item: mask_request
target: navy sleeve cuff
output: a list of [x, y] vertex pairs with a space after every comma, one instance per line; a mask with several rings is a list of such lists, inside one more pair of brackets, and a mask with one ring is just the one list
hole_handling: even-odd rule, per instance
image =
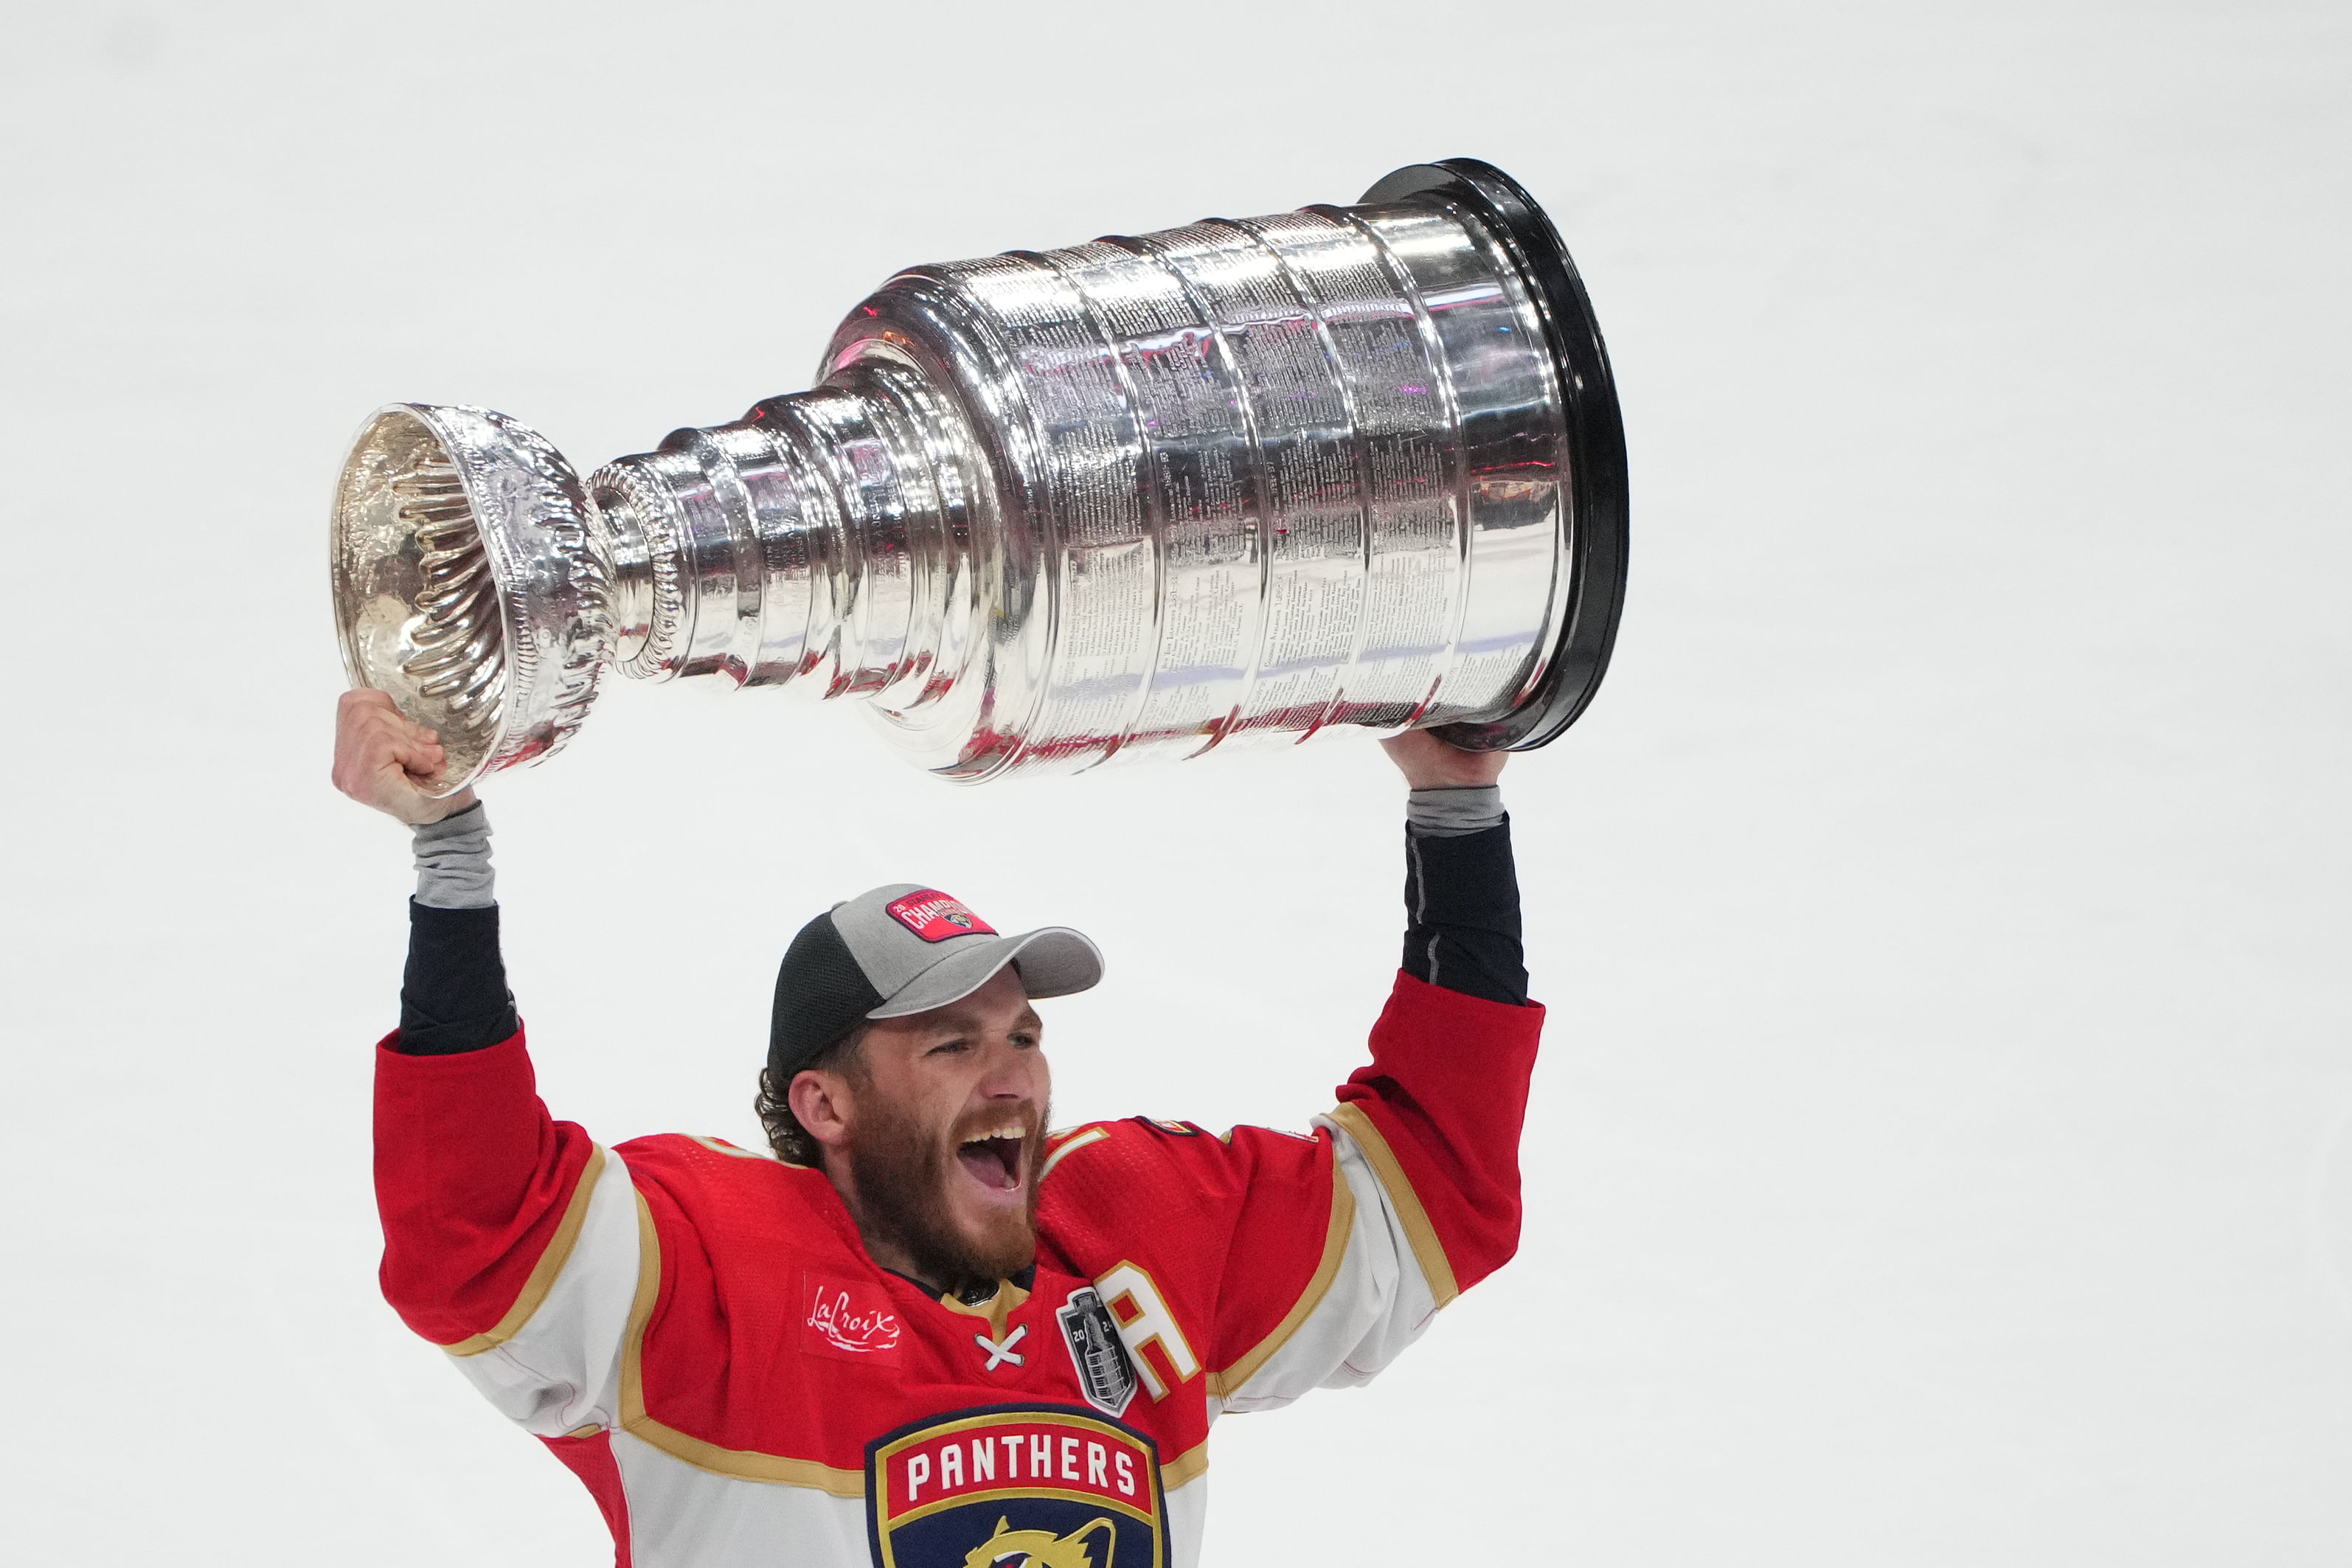
[[506, 981], [499, 937], [498, 906], [446, 909], [412, 902], [410, 944], [401, 996], [400, 1027], [392, 1047], [404, 1054], [422, 1056], [460, 1054], [496, 1046], [515, 1035], [520, 1025]]
[[1524, 1006], [1528, 1000], [1528, 977], [1524, 963], [1520, 911], [1507, 816], [1496, 826], [1451, 837], [1408, 832], [1406, 900], [1408, 921], [1402, 967], [1427, 984], [1495, 1002]]

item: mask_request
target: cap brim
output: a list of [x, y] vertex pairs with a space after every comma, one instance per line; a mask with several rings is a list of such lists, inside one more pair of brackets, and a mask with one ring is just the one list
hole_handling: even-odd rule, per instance
[[1075, 994], [1093, 987], [1103, 976], [1103, 958], [1090, 939], [1072, 929], [1055, 927], [977, 942], [968, 938], [958, 941], [958, 950], [924, 971], [904, 988], [865, 1015], [870, 1020], [907, 1016], [946, 1005], [976, 992], [1009, 963], [1017, 963], [1024, 993], [1034, 1000]]

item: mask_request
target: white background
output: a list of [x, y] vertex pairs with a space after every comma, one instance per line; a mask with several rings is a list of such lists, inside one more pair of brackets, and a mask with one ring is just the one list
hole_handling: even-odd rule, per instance
[[[899, 265], [1352, 197], [1393, 165], [1465, 152], [1502, 163], [1547, 203], [1584, 269], [1619, 369], [1636, 489], [1632, 595], [1607, 689], [1567, 740], [1510, 770], [1533, 971], [1552, 1016], [1529, 1128], [1524, 1251], [1376, 1386], [1220, 1427], [1209, 1560], [1853, 1564], [2337, 1564], [2352, 1559], [2352, 1067], [2347, 1048], [2347, 171], [2352, 157], [2352, 12], [2317, 5], [634, 6], [7, 5], [0, 66], [7, 773], [1, 1554], [25, 1562], [591, 1563], [610, 1549], [577, 1483], [482, 1405], [376, 1298], [367, 1143], [370, 1044], [392, 1021], [408, 879], [404, 836], [326, 785], [337, 665], [324, 584], [325, 503], [344, 442], [386, 400], [482, 402], [536, 423], [584, 468], [804, 384], [832, 322]], [[551, 1103], [607, 1142], [676, 1128], [748, 1141], [773, 962], [793, 928], [832, 898], [902, 876], [956, 889], [999, 924], [1076, 923], [1111, 954], [1109, 983], [1049, 1011], [1063, 1120], [1128, 1111], [1299, 1126], [1353, 1064], [1395, 958], [1400, 790], [1358, 736], [1277, 757], [959, 793], [908, 771], [855, 714], [798, 698], [614, 684], [572, 752], [492, 785], [512, 968]]]

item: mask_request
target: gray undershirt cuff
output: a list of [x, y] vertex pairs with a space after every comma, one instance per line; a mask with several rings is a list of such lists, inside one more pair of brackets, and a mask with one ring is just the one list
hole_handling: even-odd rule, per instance
[[1506, 818], [1498, 784], [1482, 786], [1462, 786], [1414, 789], [1408, 794], [1406, 816], [1410, 830], [1417, 836], [1441, 837], [1462, 837], [1500, 826]]
[[418, 825], [414, 828], [413, 846], [417, 878], [416, 902], [430, 908], [460, 909], [490, 907], [495, 904], [495, 875], [491, 861], [489, 824], [483, 805], [478, 804], [435, 823]]

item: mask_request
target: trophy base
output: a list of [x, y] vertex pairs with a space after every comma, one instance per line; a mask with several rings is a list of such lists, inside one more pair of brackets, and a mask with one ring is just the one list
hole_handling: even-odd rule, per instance
[[1563, 401], [1570, 443], [1570, 597], [1545, 673], [1533, 691], [1501, 720], [1435, 725], [1432, 731], [1450, 744], [1471, 751], [1537, 749], [1559, 737], [1589, 706], [1605, 674], [1622, 614], [1629, 540], [1626, 456], [1621, 411], [1606, 347], [1580, 276], [1552, 223], [1533, 198], [1509, 175], [1479, 159], [1457, 158], [1398, 169], [1371, 186], [1360, 200], [1366, 204], [1395, 202], [1423, 194], [1446, 197], [1475, 212], [1513, 251], [1541, 310]]

